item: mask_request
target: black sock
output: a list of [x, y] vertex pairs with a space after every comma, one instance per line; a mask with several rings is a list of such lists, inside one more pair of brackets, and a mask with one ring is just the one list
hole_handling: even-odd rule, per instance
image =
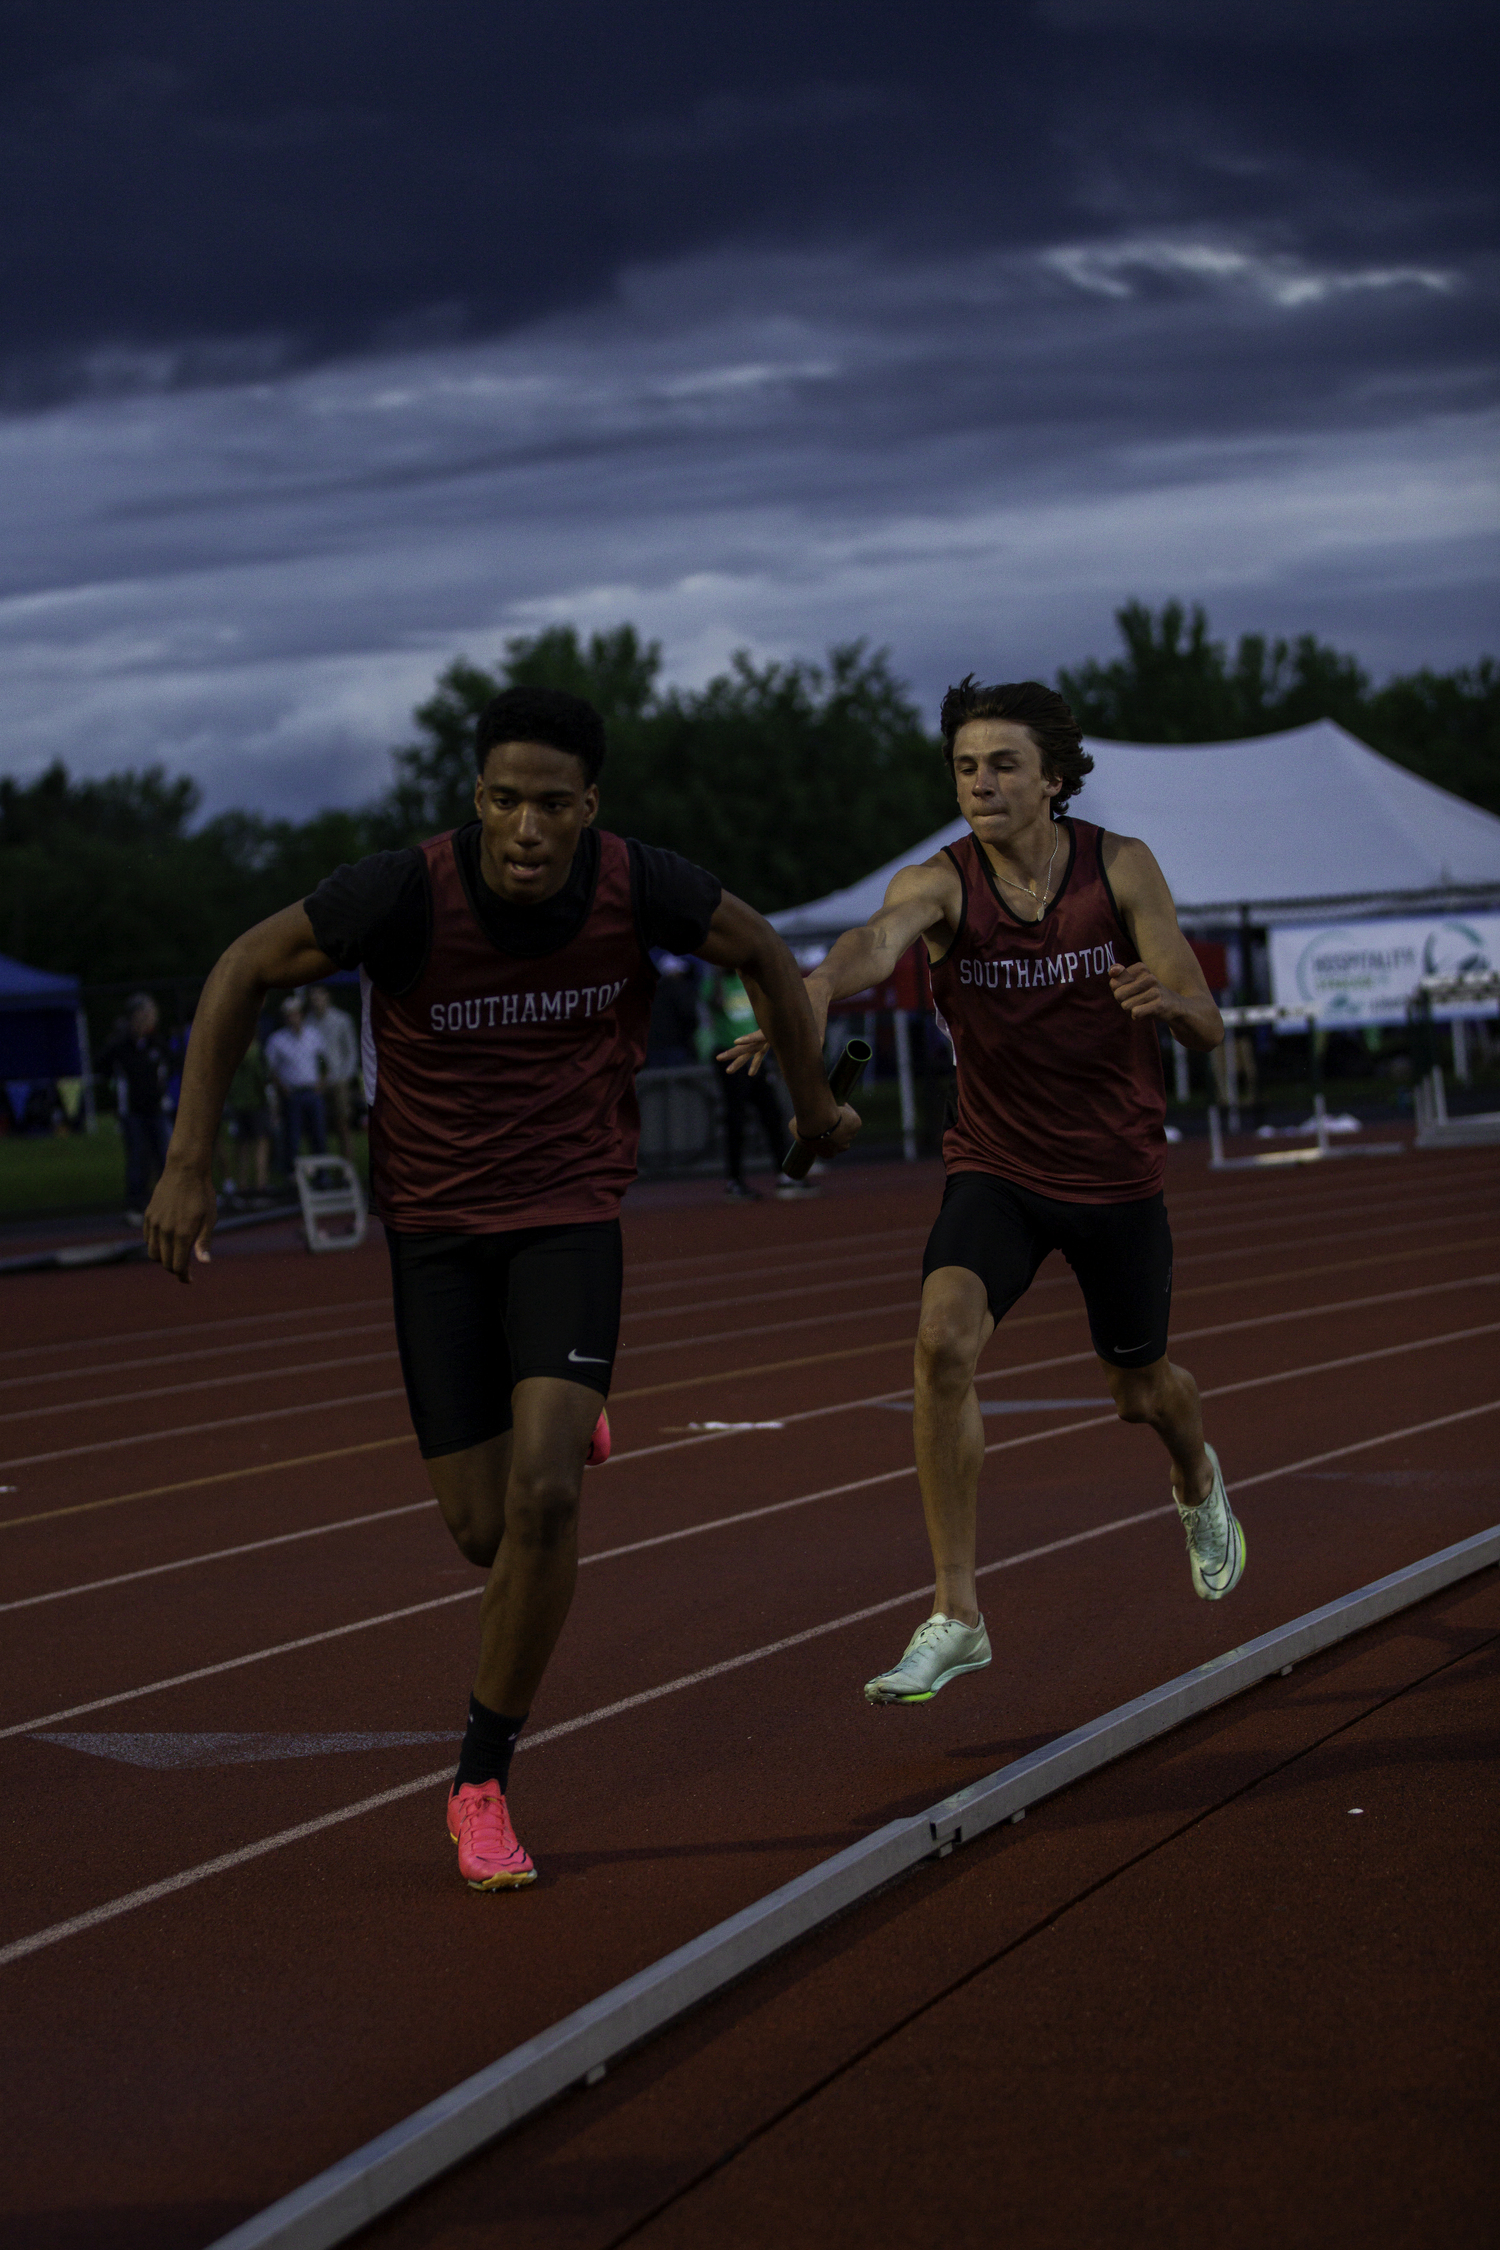
[[483, 1705], [471, 1693], [467, 1725], [461, 1746], [454, 1788], [497, 1780], [503, 1795], [506, 1790], [514, 1747], [527, 1715], [513, 1716], [498, 1713]]

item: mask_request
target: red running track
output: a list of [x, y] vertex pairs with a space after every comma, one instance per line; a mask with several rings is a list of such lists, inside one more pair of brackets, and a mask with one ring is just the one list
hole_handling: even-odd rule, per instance
[[[616, 1458], [586, 1485], [585, 1567], [572, 1620], [517, 1762], [511, 1797], [544, 1879], [525, 1895], [479, 1899], [455, 1880], [441, 1802], [470, 1669], [478, 1579], [447, 1544], [405, 1428], [379, 1250], [319, 1262], [284, 1251], [223, 1261], [183, 1291], [141, 1268], [10, 1282], [0, 1405], [6, 1683], [0, 1742], [12, 1820], [5, 1930], [10, 2239], [28, 2244], [200, 2245], [567, 2011], [897, 1812], [914, 1810], [1160, 1680], [1493, 1521], [1500, 1284], [1500, 1167], [1483, 1151], [1278, 1177], [1210, 1176], [1179, 1151], [1169, 1186], [1178, 1245], [1174, 1350], [1196, 1372], [1250, 1542], [1250, 1572], [1227, 1608], [1192, 1599], [1156, 1442], [1108, 1414], [1070, 1276], [1051, 1265], [988, 1351], [981, 1395], [993, 1404], [982, 1535], [995, 1666], [923, 1712], [870, 1712], [858, 1691], [921, 1616], [929, 1571], [910, 1463], [909, 1345], [934, 1172], [842, 1172], [817, 1205], [724, 1208], [695, 1190], [646, 1192], [629, 1212], [627, 1324], [613, 1402]], [[645, 2155], [628, 2216], [579, 2174], [530, 2207], [528, 2240], [563, 2243], [596, 2205], [617, 2237], [663, 2201]], [[709, 1419], [783, 1425], [716, 1436], [690, 1428]]]

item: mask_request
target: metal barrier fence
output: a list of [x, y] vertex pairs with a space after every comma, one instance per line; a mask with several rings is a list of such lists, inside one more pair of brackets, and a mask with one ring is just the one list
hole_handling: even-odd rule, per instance
[[[830, 1067], [851, 1036], [864, 1036], [876, 1053], [855, 1102], [867, 1120], [856, 1149], [862, 1155], [899, 1155], [907, 1163], [939, 1151], [943, 1105], [953, 1072], [946, 1050], [935, 1051], [931, 1015], [912, 1010], [873, 1009], [833, 1015], [824, 1052]], [[724, 1162], [723, 1089], [719, 1071], [711, 1062], [642, 1069], [635, 1081], [641, 1116], [640, 1168], [642, 1176], [660, 1178], [721, 1170]], [[773, 1079], [784, 1116], [791, 1106], [779, 1077]]]
[[643, 1069], [637, 1076], [636, 1088], [641, 1118], [640, 1168], [642, 1175], [664, 1177], [721, 1167], [723, 1159], [722, 1099], [719, 1077], [712, 1063]]

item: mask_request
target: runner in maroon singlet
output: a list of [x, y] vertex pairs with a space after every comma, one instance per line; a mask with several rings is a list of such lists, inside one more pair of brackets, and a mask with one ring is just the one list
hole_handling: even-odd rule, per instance
[[488, 1573], [480, 1616], [480, 1660], [447, 1815], [463, 1875], [476, 1889], [517, 1888], [536, 1876], [505, 1803], [511, 1753], [569, 1609], [577, 1570], [577, 1511], [585, 1462], [609, 1449], [604, 1404], [617, 1343], [621, 1285], [620, 1199], [635, 1174], [639, 1121], [633, 1078], [645, 1054], [658, 949], [694, 954], [739, 973], [782, 1066], [802, 1131], [836, 1152], [859, 1126], [830, 1094], [807, 992], [789, 952], [761, 917], [689, 861], [594, 829], [605, 731], [593, 707], [558, 690], [513, 689], [488, 705], [477, 727], [476, 821], [409, 851], [379, 854], [332, 874], [307, 900], [263, 922], [228, 949], [203, 989], [164, 1175], [145, 1217], [149, 1253], [184, 1281], [207, 1252], [216, 1212], [209, 1164], [227, 1088], [270, 990], [361, 969], [373, 1203], [391, 1254], [398, 1346], [412, 1418], [437, 1501], [460, 1551]]
[[[915, 1366], [914, 1423], [919, 1478], [936, 1573], [936, 1603], [897, 1665], [865, 1686], [871, 1703], [926, 1702], [951, 1679], [991, 1661], [975, 1583], [977, 1492], [985, 1435], [973, 1378], [981, 1349], [1052, 1249], [1061, 1249], [1082, 1285], [1094, 1347], [1121, 1420], [1149, 1423], [1166, 1446], [1195, 1590], [1209, 1600], [1230, 1592], [1244, 1569], [1244, 1535], [1229, 1508], [1216, 1455], [1204, 1442], [1196, 1383], [1167, 1356], [1172, 1251], [1162, 1187], [1165, 1103], [1159, 1028], [1199, 1052], [1218, 1045], [1224, 1026], [1147, 845], [1063, 815], [1092, 765], [1067, 703], [1037, 682], [982, 688], [970, 677], [945, 697], [940, 721], [960, 808], [973, 833], [924, 864], [901, 870], [869, 925], [843, 935], [807, 983], [821, 1030], [831, 1001], [889, 980], [902, 953], [920, 936], [957, 1063], [957, 1114], [945, 1137], [946, 1193], [927, 1248]], [[751, 1057], [765, 1044], [754, 1034], [736, 1046]]]

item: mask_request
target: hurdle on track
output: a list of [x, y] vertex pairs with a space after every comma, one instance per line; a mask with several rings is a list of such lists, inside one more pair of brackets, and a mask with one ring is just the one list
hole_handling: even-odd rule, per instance
[[[1210, 1142], [1210, 1171], [1290, 1167], [1349, 1157], [1403, 1154], [1404, 1142], [1372, 1142], [1340, 1147], [1331, 1144], [1325, 1097], [1320, 1087], [1314, 1092], [1314, 1116], [1305, 1130], [1314, 1135], [1314, 1145], [1302, 1148], [1259, 1152], [1250, 1156], [1227, 1157], [1224, 1152], [1224, 1129], [1218, 1104], [1211, 1105], [1208, 1114]], [[1221, 1013], [1227, 1032], [1264, 1025], [1300, 1022], [1307, 1026], [1311, 1040], [1316, 1041], [1317, 1021], [1313, 1011], [1283, 1004], [1264, 1004], [1223, 1009]], [[1231, 1132], [1238, 1129], [1238, 1110], [1232, 1041], [1228, 1057]]]
[[359, 1248], [366, 1236], [367, 1216], [361, 1184], [353, 1165], [343, 1158], [326, 1155], [296, 1158], [295, 1175], [307, 1246], [312, 1253]]
[[[1500, 1144], [1500, 1111], [1450, 1118], [1442, 1067], [1434, 1059], [1415, 1081], [1413, 1090], [1417, 1121], [1416, 1146], [1425, 1150]], [[1500, 999], [1500, 973], [1486, 972], [1427, 977], [1421, 980], [1408, 1011], [1425, 1062], [1431, 1054], [1432, 1008], [1469, 1004], [1484, 1008]], [[1458, 1036], [1464, 1027], [1462, 1017], [1453, 1019], [1456, 1068], [1459, 1054]], [[1466, 1075], [1466, 1063], [1458, 1075]]]

